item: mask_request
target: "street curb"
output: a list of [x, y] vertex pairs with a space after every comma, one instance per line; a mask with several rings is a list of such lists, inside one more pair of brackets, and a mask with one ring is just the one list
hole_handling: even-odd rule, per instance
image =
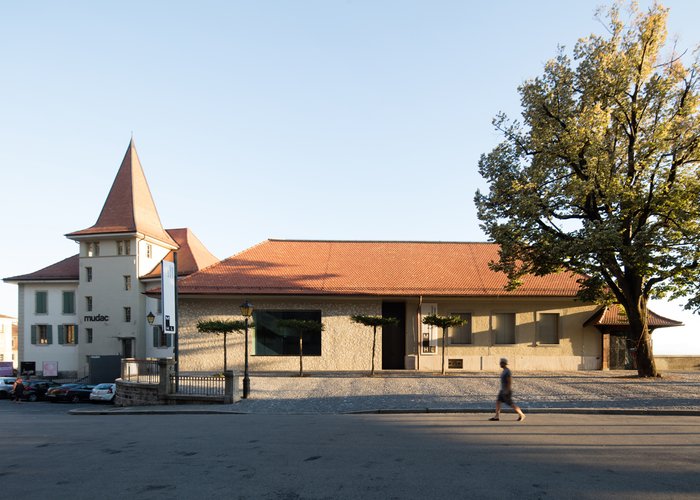
[[[700, 410], [646, 409], [596, 408], [522, 408], [526, 414], [560, 414], [583, 415], [616, 415], [639, 416], [700, 416]], [[69, 411], [69, 415], [86, 416], [107, 415], [111, 416], [130, 415], [257, 415], [252, 412], [209, 409], [189, 409], [181, 408], [169, 410], [163, 409], [146, 409], [124, 408], [126, 409], [100, 410], [82, 410], [78, 409]], [[494, 408], [447, 409], [433, 408], [411, 408], [403, 409], [397, 408], [395, 409], [383, 409], [363, 410], [333, 413], [304, 412], [288, 413], [264, 413], [268, 415], [356, 415], [381, 414], [391, 415], [406, 414], [473, 414], [494, 413]]]

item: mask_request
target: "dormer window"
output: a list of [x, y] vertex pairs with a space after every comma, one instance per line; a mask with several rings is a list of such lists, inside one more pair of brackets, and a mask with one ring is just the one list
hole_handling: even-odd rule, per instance
[[92, 257], [99, 256], [99, 242], [88, 242], [87, 245], [87, 255], [88, 257]]
[[119, 240], [121, 241], [117, 241], [117, 254], [120, 255], [130, 255], [130, 241], [128, 240]]

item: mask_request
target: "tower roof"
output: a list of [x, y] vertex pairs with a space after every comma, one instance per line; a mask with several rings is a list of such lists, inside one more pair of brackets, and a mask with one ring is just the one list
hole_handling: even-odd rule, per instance
[[89, 228], [66, 234], [67, 238], [76, 239], [85, 236], [113, 233], [139, 233], [177, 248], [177, 244], [165, 230], [162, 225], [132, 139], [129, 144], [125, 155], [97, 221], [94, 225]]

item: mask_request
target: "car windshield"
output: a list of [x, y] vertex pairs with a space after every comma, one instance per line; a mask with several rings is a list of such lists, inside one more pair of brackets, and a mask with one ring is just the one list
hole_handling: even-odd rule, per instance
[[96, 390], [106, 390], [111, 388], [112, 384], [108, 384], [106, 383], [104, 384], [100, 384], [96, 386], [95, 387]]

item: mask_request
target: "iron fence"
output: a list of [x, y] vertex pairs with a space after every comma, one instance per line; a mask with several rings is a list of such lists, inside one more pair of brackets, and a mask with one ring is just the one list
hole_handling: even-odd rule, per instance
[[158, 384], [160, 381], [160, 376], [158, 360], [128, 359], [124, 359], [122, 362], [122, 379], [126, 381], [147, 384]]
[[216, 396], [225, 396], [225, 378], [220, 376], [203, 376], [181, 375], [180, 376], [170, 375], [170, 386], [175, 389], [177, 394]]

